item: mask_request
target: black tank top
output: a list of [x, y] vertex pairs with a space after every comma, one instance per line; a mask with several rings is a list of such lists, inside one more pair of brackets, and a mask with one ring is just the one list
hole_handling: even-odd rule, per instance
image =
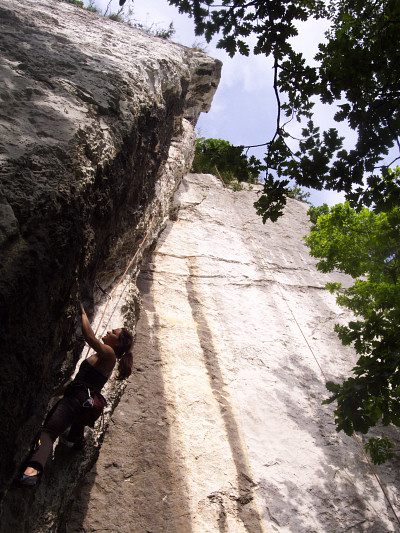
[[81, 364], [78, 372], [73, 381], [74, 382], [79, 382], [83, 383], [96, 391], [100, 392], [103, 387], [109, 378], [89, 363], [86, 358]]

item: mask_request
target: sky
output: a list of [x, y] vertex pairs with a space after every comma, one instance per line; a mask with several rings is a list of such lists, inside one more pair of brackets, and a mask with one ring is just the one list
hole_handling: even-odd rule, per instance
[[[139, 22], [149, 26], [154, 25], [161, 28], [167, 28], [172, 21], [176, 31], [171, 40], [187, 46], [199, 45], [211, 56], [221, 60], [223, 64], [220, 84], [214, 97], [211, 109], [207, 114], [202, 113], [196, 127], [197, 135], [202, 137], [224, 139], [235, 145], [253, 145], [268, 142], [275, 132], [276, 118], [276, 102], [273, 90], [273, 79], [272, 60], [261, 55], [245, 57], [240, 55], [230, 58], [226, 52], [215, 47], [217, 39], [208, 44], [203, 37], [195, 36], [193, 20], [185, 14], [180, 14], [177, 8], [169, 5], [168, 0], [126, 0], [125, 10], [132, 9], [131, 18], [133, 22]], [[317, 51], [318, 43], [322, 41], [328, 27], [325, 21], [310, 21], [299, 24], [299, 35], [294, 43], [297, 51], [301, 51], [310, 63]], [[320, 205], [324, 202], [331, 205], [344, 201], [344, 194], [331, 191], [315, 191], [310, 189], [310, 202], [315, 205]], [[333, 126], [333, 111], [320, 107], [315, 108], [318, 113], [318, 124], [324, 126]], [[265, 154], [265, 148], [250, 149], [247, 155], [254, 155], [262, 161]], [[108, 0], [94, 0], [95, 5], [104, 12], [109, 2]], [[118, 0], [111, 0], [109, 11], [116, 13], [119, 8]], [[345, 135], [351, 138], [352, 132], [345, 131]]]

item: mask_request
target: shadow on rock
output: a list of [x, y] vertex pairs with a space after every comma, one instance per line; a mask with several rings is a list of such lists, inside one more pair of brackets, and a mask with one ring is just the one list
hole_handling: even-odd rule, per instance
[[[263, 533], [261, 518], [253, 502], [254, 497], [253, 492], [255, 486], [242, 442], [239, 427], [235, 417], [227, 390], [225, 386], [219, 362], [219, 355], [213, 342], [213, 335], [206, 316], [196, 285], [197, 272], [196, 259], [192, 257], [187, 259], [189, 275], [186, 285], [189, 303], [191, 307], [193, 318], [196, 324], [197, 333], [209, 379], [211, 389], [220, 409], [221, 417], [224, 422], [226, 433], [237, 475], [237, 484], [239, 495], [235, 498], [238, 517], [248, 533]], [[226, 516], [222, 499], [215, 495], [216, 501], [220, 507], [218, 525], [221, 533], [226, 532]]]
[[88, 474], [72, 508], [65, 533], [80, 533], [98, 528], [121, 533], [141, 533], [145, 531], [187, 533], [192, 532], [190, 507], [187, 499], [188, 491], [185, 480], [185, 473], [177, 467], [176, 454], [180, 452], [172, 448], [170, 436], [171, 416], [167, 408], [160, 355], [160, 347], [155, 332], [160, 328], [158, 317], [154, 314], [150, 323], [147, 315], [152, 315], [154, 308], [150, 287], [152, 283], [152, 275], [145, 265], [138, 279], [138, 286], [143, 298], [143, 307], [138, 325], [134, 350], [134, 371], [118, 407], [114, 412], [97, 464]]

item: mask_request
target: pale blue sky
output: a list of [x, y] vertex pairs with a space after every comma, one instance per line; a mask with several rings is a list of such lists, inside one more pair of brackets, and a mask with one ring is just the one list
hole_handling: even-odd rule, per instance
[[[127, 0], [125, 10], [129, 8], [133, 10], [132, 20], [149, 25], [154, 24], [165, 29], [172, 20], [177, 33], [171, 39], [189, 47], [198, 42], [203, 45], [210, 56], [220, 59], [223, 63], [221, 81], [208, 114], [201, 114], [196, 130], [200, 136], [224, 139], [234, 144], [247, 145], [260, 144], [270, 140], [275, 130], [276, 116], [276, 103], [272, 85], [273, 81], [272, 61], [262, 56], [245, 57], [238, 55], [231, 59], [225, 51], [216, 48], [216, 42], [206, 44], [203, 37], [195, 37], [193, 21], [186, 15], [179, 14], [178, 9], [168, 4], [167, 0]], [[320, 21], [303, 22], [299, 28], [300, 34], [295, 43], [296, 50], [302, 51], [310, 61], [317, 51], [317, 46], [323, 36], [328, 24]], [[311, 191], [310, 201], [316, 206], [325, 202], [331, 205], [343, 201], [344, 195], [331, 191]], [[332, 125], [332, 114], [320, 105], [318, 119], [322, 125]], [[265, 152], [262, 147], [248, 152], [262, 160]], [[109, 1], [105, 0], [95, 0], [96, 5], [104, 11]], [[110, 5], [112, 13], [119, 10], [118, 0], [112, 0]]]

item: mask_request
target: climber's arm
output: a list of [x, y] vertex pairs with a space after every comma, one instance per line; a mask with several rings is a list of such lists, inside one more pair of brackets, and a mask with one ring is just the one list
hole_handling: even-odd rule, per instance
[[90, 347], [95, 350], [97, 354], [101, 357], [102, 356], [114, 356], [114, 352], [112, 348], [106, 345], [96, 338], [82, 304], [80, 304], [82, 317], [82, 332], [85, 340]]

